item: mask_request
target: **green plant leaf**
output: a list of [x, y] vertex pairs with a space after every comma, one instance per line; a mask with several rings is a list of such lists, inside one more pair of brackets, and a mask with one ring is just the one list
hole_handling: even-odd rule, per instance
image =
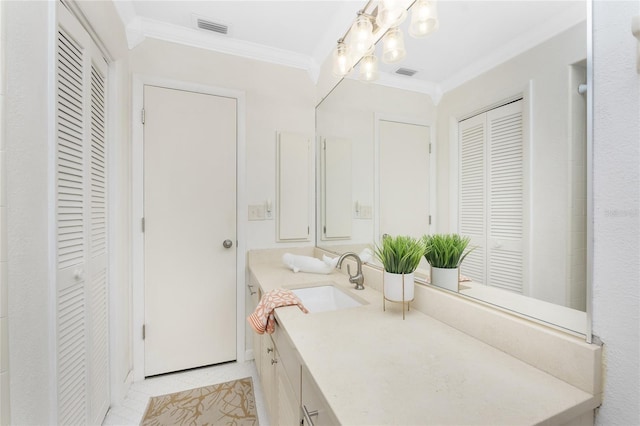
[[388, 236], [383, 238], [380, 245], [376, 245], [375, 252], [376, 256], [382, 263], [386, 271], [391, 273], [406, 274], [414, 272], [418, 266], [425, 250], [424, 242], [420, 239], [413, 238], [408, 236], [398, 236], [394, 237]]
[[431, 235], [425, 235], [422, 239], [425, 247], [424, 256], [432, 267], [451, 269], [459, 267], [464, 259], [475, 247], [465, 251], [470, 241], [470, 237], [457, 234], [435, 234]]

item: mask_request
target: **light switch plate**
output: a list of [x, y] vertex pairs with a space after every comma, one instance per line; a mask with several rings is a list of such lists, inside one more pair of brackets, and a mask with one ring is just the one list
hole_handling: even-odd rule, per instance
[[371, 219], [372, 217], [372, 206], [368, 205], [361, 205], [360, 207], [360, 211], [359, 218], [362, 219]]
[[250, 221], [265, 220], [265, 208], [264, 204], [259, 204], [255, 205], [249, 205], [248, 208], [248, 220]]

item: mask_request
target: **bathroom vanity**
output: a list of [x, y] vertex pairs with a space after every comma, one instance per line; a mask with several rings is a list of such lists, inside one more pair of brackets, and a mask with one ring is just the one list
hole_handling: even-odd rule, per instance
[[[274, 335], [254, 335], [254, 354], [261, 379], [271, 424], [336, 424], [355, 425], [408, 424], [579, 425], [593, 424], [593, 410], [600, 404], [600, 347], [586, 343], [577, 337], [488, 307], [429, 286], [417, 285], [416, 300], [403, 321], [401, 305], [388, 303], [383, 312], [380, 271], [365, 266], [365, 290], [356, 291], [346, 275], [337, 270], [328, 275], [294, 273], [282, 264], [281, 257], [285, 250], [262, 250], [249, 252], [249, 285], [253, 286], [252, 302], [257, 303], [261, 294], [277, 287], [294, 288], [329, 282], [362, 301], [361, 306], [304, 314], [297, 306], [278, 308], [276, 312], [277, 325]], [[317, 248], [298, 249], [297, 254], [321, 255]]]

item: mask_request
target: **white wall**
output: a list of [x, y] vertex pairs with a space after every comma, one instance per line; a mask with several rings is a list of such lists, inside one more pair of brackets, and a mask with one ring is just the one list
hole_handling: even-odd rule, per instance
[[458, 172], [449, 164], [455, 164], [450, 159], [451, 147], [458, 142], [450, 139], [450, 123], [477, 110], [524, 92], [532, 81], [531, 99], [533, 99], [530, 185], [531, 215], [530, 239], [532, 243], [530, 256], [532, 268], [529, 296], [562, 305], [566, 302], [565, 282], [568, 272], [567, 251], [569, 247], [569, 169], [571, 148], [570, 131], [571, 127], [569, 102], [570, 96], [577, 88], [569, 87], [571, 64], [586, 59], [586, 24], [582, 23], [525, 52], [445, 94], [438, 106], [437, 145], [437, 161], [438, 203], [437, 220], [439, 232], [448, 232], [458, 226], [450, 221], [452, 203], [456, 203], [451, 174]]
[[52, 307], [50, 295], [49, 255], [50, 251], [48, 222], [49, 218], [50, 157], [49, 131], [50, 127], [48, 109], [51, 104], [48, 83], [51, 72], [48, 60], [49, 46], [54, 42], [48, 13], [55, 3], [39, 2], [6, 2], [5, 15], [7, 43], [5, 52], [7, 89], [5, 96], [7, 206], [8, 290], [10, 297], [9, 312], [10, 386], [12, 424], [50, 424], [55, 421], [50, 417], [53, 385], [51, 377], [54, 362], [51, 355]]
[[6, 43], [6, 38], [4, 32], [4, 3], [0, 3], [0, 425], [9, 425], [10, 415], [9, 382], [8, 319], [8, 311], [7, 254], [5, 242], [6, 238], [6, 181], [5, 177], [6, 159], [4, 128], [4, 117], [5, 113], [4, 106], [6, 89], [4, 68], [5, 64], [4, 55]]
[[[305, 71], [185, 46], [149, 38], [131, 52], [131, 73], [141, 74], [210, 86], [242, 91], [246, 92], [246, 201], [248, 205], [264, 203], [269, 198], [276, 207], [276, 131], [284, 131], [314, 136], [315, 87]], [[315, 237], [308, 243], [276, 243], [275, 220], [251, 221], [245, 220], [247, 249], [277, 247], [292, 245], [314, 245]]]
[[631, 17], [640, 14], [640, 2], [616, 1], [595, 1], [593, 10], [594, 26], [594, 166], [593, 170], [594, 188], [594, 264], [593, 287], [593, 331], [604, 343], [604, 400], [595, 420], [600, 425], [640, 425], [640, 284], [640, 78], [635, 69], [637, 43], [631, 32]]

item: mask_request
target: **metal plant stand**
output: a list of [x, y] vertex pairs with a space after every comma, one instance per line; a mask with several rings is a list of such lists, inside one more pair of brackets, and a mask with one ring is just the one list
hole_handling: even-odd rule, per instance
[[383, 274], [383, 289], [382, 293], [383, 297], [383, 311], [386, 311], [386, 301], [394, 303], [402, 303], [402, 307], [403, 321], [405, 318], [405, 303], [407, 307], [407, 311], [411, 310], [410, 309], [410, 304], [414, 299], [415, 297], [409, 300], [405, 299], [405, 274], [402, 274], [402, 300], [394, 300], [388, 299], [385, 295], [385, 283], [386, 279], [385, 278], [386, 274]]

